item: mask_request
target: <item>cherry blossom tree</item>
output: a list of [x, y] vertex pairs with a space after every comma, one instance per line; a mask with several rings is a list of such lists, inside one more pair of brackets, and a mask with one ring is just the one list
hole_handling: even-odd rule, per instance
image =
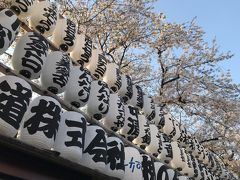
[[159, 83], [157, 91], [158, 93], [155, 97], [155, 101], [166, 106], [169, 109], [187, 126], [192, 129], [193, 135], [197, 137], [201, 143], [222, 158], [225, 163], [230, 165], [237, 172], [239, 172], [239, 164], [236, 163], [239, 158], [239, 111], [240, 86], [232, 82], [230, 72], [225, 73], [219, 68], [218, 63], [222, 61], [229, 60], [232, 56], [231, 52], [224, 53], [220, 53], [215, 38], [210, 45], [204, 39], [204, 31], [197, 25], [195, 19], [189, 23], [177, 24], [164, 24], [160, 30], [160, 36], [151, 46], [156, 49], [158, 56], [158, 61], [160, 66], [159, 73]]

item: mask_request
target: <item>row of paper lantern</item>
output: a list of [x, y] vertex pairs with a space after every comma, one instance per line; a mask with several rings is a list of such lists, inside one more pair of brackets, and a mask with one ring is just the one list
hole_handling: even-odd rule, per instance
[[[86, 166], [100, 170], [104, 170], [106, 162], [101, 161], [105, 153], [106, 155], [106, 147], [115, 144], [118, 148], [109, 147], [111, 155], [119, 155], [119, 157], [114, 157], [119, 160], [120, 156], [119, 147], [122, 142], [119, 138], [115, 137], [106, 138], [106, 134], [103, 129], [95, 125], [87, 125], [85, 118], [80, 113], [74, 112], [62, 112], [62, 108], [58, 101], [50, 97], [44, 96], [39, 96], [30, 103], [32, 93], [30, 85], [26, 81], [14, 76], [4, 76], [0, 78], [0, 103], [1, 133], [8, 136], [13, 137], [17, 136], [19, 140], [23, 141], [39, 148], [49, 149], [53, 148], [57, 151], [64, 157], [68, 159], [79, 163], [81, 162]], [[168, 163], [172, 168], [177, 170], [184, 175], [187, 175], [196, 179], [200, 179], [204, 177], [214, 179], [208, 169], [203, 167], [194, 156], [188, 154], [184, 148], [180, 148], [178, 142], [170, 142], [167, 136], [157, 131], [152, 130], [151, 132], [156, 132], [156, 134], [151, 135], [151, 138], [155, 138], [159, 142], [154, 142], [145, 148], [152, 155], [155, 150], [159, 151], [158, 158], [165, 163]], [[225, 169], [222, 168], [219, 175], [225, 177], [228, 175]], [[150, 129], [156, 127], [154, 124], [150, 124]], [[133, 164], [129, 164], [129, 169], [133, 168]], [[210, 169], [213, 163], [218, 163], [215, 161], [210, 165]], [[117, 167], [115, 163], [112, 167]], [[126, 154], [130, 154], [128, 150]]]
[[[22, 121], [15, 118], [20, 118], [20, 113], [16, 115], [16, 112], [22, 112], [23, 108], [26, 110], [26, 103], [30, 101], [31, 93], [31, 89], [29, 85], [21, 79], [11, 76], [1, 77], [1, 102], [5, 102], [6, 105], [3, 111], [6, 116], [1, 116], [1, 133], [12, 137], [16, 135], [17, 130], [12, 123], [17, 121], [19, 129], [17, 137], [19, 140], [40, 148], [49, 149], [53, 148], [61, 154], [65, 158], [79, 163], [83, 165], [106, 173], [112, 176], [123, 177], [124, 172], [120, 167], [118, 172], [107, 172], [106, 166], [107, 148], [109, 151], [110, 155], [115, 155], [118, 157], [109, 157], [110, 168], [118, 166], [124, 168], [126, 164], [119, 165], [119, 163], [124, 162], [121, 158], [121, 151], [123, 148], [123, 144], [119, 138], [115, 137], [106, 138], [106, 135], [103, 129], [95, 125], [87, 125], [85, 118], [80, 113], [74, 112], [66, 112], [62, 114], [61, 105], [54, 99], [50, 97], [41, 96], [33, 100], [22, 117]], [[148, 172], [149, 168], [145, 168], [147, 172], [144, 171], [144, 163], [142, 164], [140, 160], [140, 157], [134, 148], [130, 148], [131, 150], [126, 150], [126, 157], [128, 154], [127, 165], [130, 171], [126, 171], [124, 179], [130, 179], [133, 175], [140, 178], [142, 175], [141, 173], [143, 168], [144, 179], [147, 179], [146, 176], [150, 176], [152, 171]], [[172, 150], [172, 161], [175, 167], [183, 167], [183, 161], [180, 162], [178, 158], [180, 156], [180, 150], [175, 141], [175, 146]], [[11, 104], [11, 109], [9, 106], [13, 99], [14, 97], [14, 104]], [[8, 122], [6, 117], [10, 118], [12, 121]], [[191, 163], [191, 171], [193, 174], [193, 167]], [[136, 166], [136, 172], [134, 173], [134, 166]], [[150, 158], [146, 155], [144, 155], [146, 159]], [[139, 165], [131, 164], [139, 162]], [[200, 169], [198, 174], [200, 179]], [[134, 151], [135, 153], [130, 153], [130, 151]], [[11, 129], [15, 128], [15, 132]], [[177, 149], [179, 149], [179, 151], [173, 151]], [[118, 163], [112, 165], [110, 163]], [[138, 166], [143, 167], [137, 169]]]
[[[70, 74], [75, 71], [70, 71], [71, 64], [68, 55], [61, 52], [52, 52], [47, 57], [48, 43], [44, 38], [34, 33], [28, 33], [20, 39], [15, 49], [12, 62], [15, 70], [19, 71], [19, 73], [29, 78], [37, 78], [46, 58], [52, 59], [46, 62], [45, 64], [42, 73], [41, 80], [43, 87], [55, 93], [59, 93], [65, 90], [67, 85]], [[106, 65], [106, 60], [102, 54], [96, 51], [96, 53], [92, 52], [92, 44], [89, 38], [82, 35], [77, 47], [82, 47], [83, 52], [72, 51], [72, 57], [79, 55], [77, 59], [82, 56], [85, 60], [88, 56], [88, 61], [83, 61], [77, 60], [78, 62], [87, 67], [95, 78], [101, 78], [106, 72], [105, 79], [110, 86], [112, 91], [116, 92], [121, 88], [121, 84], [119, 76], [119, 71], [115, 64], [111, 63]], [[132, 98], [130, 99], [131, 96], [131, 92], [129, 86], [125, 86], [123, 96], [125, 100], [129, 99], [131, 104], [141, 110], [143, 108], [145, 114], [148, 118], [150, 120], [154, 119], [154, 106], [151, 99], [147, 95], [143, 95], [141, 88], [138, 86], [133, 86]], [[174, 121], [170, 121], [168, 126], [165, 121], [165, 127], [168, 127], [165, 132], [174, 140], [178, 140], [182, 137], [179, 128], [175, 128], [175, 131], [169, 130], [175, 126], [170, 124]], [[72, 86], [77, 84], [76, 81], [77, 78], [82, 79], [79, 75], [76, 75], [75, 82], [73, 81], [71, 86], [69, 86], [70, 92], [70, 96], [75, 89], [77, 89]], [[77, 83], [86, 85], [86, 81], [91, 82], [89, 73], [85, 73], [89, 75], [80, 74], [87, 80]], [[89, 95], [83, 91], [91, 88], [85, 86], [78, 92], [84, 96], [84, 98], [89, 97]], [[61, 24], [61, 27], [66, 27], [71, 32], [73, 32], [69, 26], [73, 26], [71, 22], [65, 20], [65, 25]], [[58, 28], [56, 28], [56, 33], [52, 33], [55, 37], [62, 35]], [[93, 110], [96, 119], [101, 119], [102, 115]], [[130, 80], [129, 76], [125, 76], [125, 85], [129, 85]], [[82, 106], [81, 102], [70, 102], [77, 106]], [[94, 57], [94, 63], [89, 63], [90, 56]], [[5, 17], [7, 14], [11, 14], [9, 10], [7, 10], [3, 13]], [[104, 107], [102, 112], [107, 112], [107, 106]], [[80, 67], [76, 67], [76, 72], [80, 69], [85, 70]], [[10, 19], [17, 25], [15, 18]], [[105, 95], [109, 94], [105, 88]], [[74, 100], [76, 100], [76, 97], [70, 97]], [[111, 67], [113, 68], [106, 68], [105, 65]], [[90, 66], [85, 64], [87, 63], [91, 64]], [[107, 98], [103, 99], [107, 102]], [[103, 106], [103, 102], [99, 105]], [[64, 19], [62, 21], [58, 21], [63, 23]], [[98, 84], [100, 83], [105, 84], [99, 81]], [[54, 39], [60, 39], [59, 37]], [[59, 48], [63, 51], [63, 48]], [[32, 76], [33, 73], [36, 76]]]
[[[137, 149], [129, 147], [124, 148], [123, 142], [118, 137], [108, 137], [103, 129], [96, 125], [87, 124], [86, 119], [79, 113], [70, 111], [62, 112], [61, 106], [58, 101], [50, 97], [44, 96], [40, 96], [36, 98], [30, 103], [32, 93], [30, 85], [26, 81], [14, 76], [3, 76], [0, 80], [1, 124], [1, 134], [13, 137], [17, 136], [19, 140], [42, 149], [53, 149], [61, 154], [60, 156], [88, 167], [105, 173], [109, 175], [124, 179], [131, 179], [133, 176], [142, 179], [144, 174], [144, 179], [152, 179], [151, 176], [155, 177], [155, 169], [148, 170], [151, 168], [155, 168], [153, 162], [149, 156], [145, 155], [141, 156]], [[170, 170], [161, 163], [157, 163], [159, 180], [162, 175], [176, 177], [175, 172]], [[163, 171], [159, 168], [164, 166]]]
[[[116, 107], [118, 113], [114, 117], [111, 112], [116, 112], [114, 108], [110, 111], [110, 115], [106, 112], [106, 117], [101, 120], [105, 126], [119, 132], [122, 135], [126, 138], [134, 141], [132, 142], [136, 144], [141, 147], [146, 147], [145, 150], [150, 153], [154, 155], [163, 161], [167, 163], [171, 160], [172, 156], [168, 154], [172, 154], [172, 149], [171, 145], [170, 140], [164, 133], [160, 133], [156, 125], [152, 124], [149, 125], [144, 115], [139, 115], [137, 108], [130, 105], [123, 105], [120, 100], [116, 101], [117, 97], [112, 99], [115, 100], [115, 104], [111, 104], [110, 107]], [[103, 87], [101, 81], [92, 81], [98, 86], [91, 88], [97, 91], [93, 93], [90, 97], [94, 97], [91, 103], [87, 103], [87, 113], [92, 112], [99, 116], [100, 115], [96, 113], [98, 110], [95, 105], [100, 103], [98, 101], [96, 102], [97, 97], [101, 97], [101, 101], [104, 99], [103, 92], [106, 92]], [[101, 107], [100, 111], [103, 109], [104, 101], [97, 107]], [[100, 94], [97, 95], [98, 90], [102, 90]], [[107, 103], [105, 110], [109, 109]], [[10, 81], [14, 78], [11, 76]], [[102, 117], [102, 113], [100, 116]], [[17, 82], [17, 80], [14, 81]], [[108, 96], [107, 99], [108, 102]], [[160, 149], [163, 148], [163, 150]], [[111, 97], [110, 100], [111, 102]]]

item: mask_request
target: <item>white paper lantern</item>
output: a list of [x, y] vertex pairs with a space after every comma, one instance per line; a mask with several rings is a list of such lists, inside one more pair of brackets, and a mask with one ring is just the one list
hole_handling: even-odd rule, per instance
[[63, 93], [66, 88], [70, 74], [70, 69], [71, 65], [69, 56], [65, 53], [63, 53], [59, 51], [54, 51], [49, 54], [45, 63], [43, 67], [43, 69], [41, 73], [40, 78], [41, 85], [43, 89], [48, 90], [55, 94]]
[[56, 138], [54, 145], [54, 150], [60, 153], [60, 156], [75, 162], [80, 163], [82, 156], [84, 145], [85, 138], [86, 128], [87, 125], [86, 120], [82, 114], [76, 112], [70, 111], [68, 113], [68, 111], [62, 114], [58, 132]]
[[159, 133], [159, 136], [161, 137], [159, 137], [161, 141], [160, 140], [161, 144], [162, 142], [160, 152], [158, 156], [157, 157], [159, 160], [167, 164], [169, 164], [173, 157], [173, 155], [171, 143], [169, 138], [166, 134], [162, 133]]
[[133, 105], [133, 106], [138, 108], [140, 111], [143, 107], [143, 103], [144, 105], [143, 98], [143, 92], [141, 87], [137, 85], [133, 85], [133, 93], [132, 98], [127, 102], [132, 105]]
[[191, 178], [195, 177], [194, 176], [194, 170], [192, 162], [192, 158], [191, 158], [190, 154], [187, 153], [185, 149], [184, 148], [185, 153], [184, 154], [186, 161], [186, 165], [182, 170], [180, 173], [183, 175], [185, 175]]
[[50, 150], [53, 146], [59, 126], [59, 124], [61, 117], [61, 106], [58, 101], [51, 97], [45, 96], [40, 96], [36, 98], [30, 103], [30, 104], [28, 109], [23, 118], [23, 123], [20, 130], [18, 137], [18, 139], [19, 139], [24, 142], [42, 149], [48, 149]]
[[96, 170], [102, 173], [107, 174], [106, 161], [107, 163], [107, 149], [106, 134], [104, 130], [100, 127], [96, 125], [89, 125], [88, 124], [87, 129], [85, 136], [85, 142], [82, 161], [80, 163], [84, 166], [88, 167], [94, 170]]
[[130, 99], [132, 98], [133, 92], [132, 81], [130, 77], [131, 76], [125, 75], [121, 75], [122, 85], [118, 92], [119, 96], [123, 98], [123, 100], [125, 103]]
[[124, 177], [125, 171], [125, 164], [124, 166], [125, 156], [124, 145], [122, 141], [122, 140], [117, 137], [113, 136], [109, 136], [108, 138], [107, 136], [107, 168], [108, 172], [107, 174], [112, 177], [115, 177], [120, 179]]
[[50, 1], [41, 1], [35, 4], [29, 19], [29, 26], [40, 33], [44, 36], [46, 37], [51, 36], [55, 28], [57, 19], [58, 17], [57, 6], [53, 3], [48, 2]]
[[149, 145], [151, 141], [151, 133], [149, 125], [145, 116], [140, 114], [138, 115], [139, 123], [139, 133], [137, 137], [138, 138], [135, 138], [132, 142], [138, 146], [144, 149], [145, 149], [145, 147]]
[[46, 61], [48, 52], [49, 44], [46, 40], [46, 39], [39, 35], [33, 32], [28, 32], [19, 39], [14, 50], [14, 52], [12, 58], [12, 63], [13, 69], [19, 73], [27, 78], [31, 79], [35, 79], [39, 78], [42, 68], [42, 67]]
[[186, 161], [185, 156], [186, 158], [185, 152], [181, 147], [180, 149], [178, 142], [171, 142], [172, 150], [173, 157], [170, 163], [170, 166], [174, 169], [176, 169], [180, 171], [186, 166]]
[[155, 111], [155, 104], [153, 103], [153, 99], [147, 95], [143, 95], [143, 111], [147, 119], [150, 121], [154, 119], [156, 114]]
[[73, 50], [71, 51], [70, 56], [73, 60], [73, 61], [78, 63], [79, 64], [83, 66], [89, 63], [91, 56], [92, 58], [92, 53], [93, 43], [90, 37], [87, 36], [83, 34], [77, 34], [76, 40], [76, 44]]
[[67, 86], [64, 92], [64, 101], [69, 103], [78, 108], [83, 106], [86, 105], [89, 99], [90, 91], [91, 87], [91, 83], [92, 79], [89, 71], [81, 66], [74, 66], [71, 68], [70, 77]]
[[32, 12], [34, 5], [35, 5], [37, 1], [35, 0], [12, 0], [11, 3], [11, 10], [15, 12], [16, 15], [20, 18], [25, 18], [30, 15], [33, 11]]
[[124, 137], [131, 141], [136, 138], [139, 134], [139, 126], [138, 113], [138, 109], [130, 105], [124, 105], [125, 118], [124, 125], [119, 131], [120, 134]]
[[105, 56], [104, 56], [102, 51], [98, 49], [94, 49], [92, 52], [92, 57], [91, 55], [90, 61], [87, 65], [86, 63], [86, 68], [90, 71], [93, 77], [97, 79], [101, 79], [103, 76], [106, 70], [107, 60]]
[[137, 149], [136, 149], [132, 147], [125, 147], [125, 173], [124, 178], [121, 179], [124, 180], [131, 180], [135, 179], [137, 180], [141, 180], [143, 179], [142, 170], [142, 157]]
[[87, 104], [87, 112], [89, 115], [97, 120], [99, 120], [106, 116], [109, 110], [109, 101], [110, 91], [106, 83], [100, 80], [96, 80], [91, 82], [91, 87], [89, 100]]
[[142, 165], [143, 179], [146, 180], [154, 180], [156, 179], [156, 175], [155, 171], [154, 162], [152, 158], [148, 155], [144, 154], [142, 154]]
[[174, 169], [176, 169], [180, 171], [186, 166], [186, 161], [185, 157], [186, 157], [185, 151], [181, 148], [179, 146], [178, 142], [171, 142], [172, 147], [173, 157], [170, 163], [170, 166]]
[[125, 119], [124, 106], [124, 105], [120, 97], [116, 94], [110, 94], [109, 101], [109, 110], [105, 117], [101, 120], [105, 127], [109, 127], [107, 128], [114, 130], [112, 131], [117, 131], [123, 127]]
[[11, 137], [13, 137], [16, 135], [25, 112], [26, 112], [31, 98], [32, 96], [32, 90], [30, 85], [24, 80], [20, 78], [13, 76], [8, 75], [6, 76], [1, 76], [0, 79], [0, 134]]
[[0, 11], [0, 55], [4, 53], [10, 46], [14, 40], [15, 40], [18, 33], [19, 33], [20, 27], [20, 22], [17, 17], [11, 10], [7, 9], [2, 9], [4, 10]]
[[174, 121], [171, 115], [172, 114], [167, 113], [169, 114], [165, 114], [164, 117], [164, 121], [163, 132], [169, 136], [171, 139], [176, 133], [176, 129], [174, 125]]
[[106, 71], [103, 77], [103, 81], [107, 83], [109, 87], [112, 91], [113, 93], [117, 93], [119, 89], [120, 89], [122, 84], [121, 80], [120, 71], [118, 65], [114, 63], [108, 63], [106, 66]]
[[152, 122], [158, 127], [159, 131], [163, 132], [163, 131], [162, 129], [165, 123], [164, 119], [164, 115], [163, 108], [155, 104], [154, 107], [155, 105], [155, 117], [150, 121]]
[[160, 162], [154, 162], [156, 176], [156, 180], [178, 180], [177, 175], [175, 171], [171, 169], [167, 166], [164, 164]]
[[149, 153], [157, 157], [160, 152], [162, 144], [161, 141], [160, 137], [160, 133], [158, 129], [155, 124], [151, 124], [149, 125], [150, 129], [150, 134], [151, 138], [150, 138], [151, 140], [149, 145], [147, 146], [146, 146], [145, 150]]
[[53, 32], [52, 41], [58, 49], [59, 48], [61, 51], [66, 52], [71, 52], [73, 49], [76, 43], [75, 44], [76, 38], [77, 28], [74, 22], [73, 23], [70, 19], [66, 19], [62, 18], [57, 20], [55, 29]]

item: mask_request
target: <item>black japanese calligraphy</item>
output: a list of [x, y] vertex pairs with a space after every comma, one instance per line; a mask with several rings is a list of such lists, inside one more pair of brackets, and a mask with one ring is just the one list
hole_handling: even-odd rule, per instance
[[[24, 47], [25, 52], [24, 56], [21, 58], [22, 62], [22, 67], [20, 71], [18, 72], [27, 78], [31, 78], [33, 73], [39, 74], [41, 70], [45, 59], [46, 59], [49, 46], [49, 44], [46, 40], [46, 39], [39, 35], [35, 33], [28, 33], [26, 39], [27, 37], [30, 42], [28, 42], [26, 43], [25, 48]], [[18, 60], [20, 59], [15, 59]], [[13, 65], [14, 67], [14, 62]], [[16, 66], [15, 69], [17, 68]], [[34, 77], [37, 78], [39, 77]]]
[[161, 131], [162, 129], [163, 128], [165, 124], [165, 120], [163, 108], [161, 107], [156, 106], [155, 109], [156, 111], [155, 112], [156, 114], [154, 115], [158, 118], [156, 119], [155, 117], [154, 121], [155, 120], [156, 127], [157, 126]]
[[49, 7], [47, 7], [43, 8], [44, 13], [41, 15], [43, 15], [45, 19], [40, 20], [38, 25], [35, 27], [37, 31], [38, 30], [41, 34], [44, 34], [46, 31], [50, 31], [51, 27], [56, 24], [57, 19], [58, 15], [57, 13], [57, 9], [56, 5], [52, 3]]
[[113, 123], [116, 125], [116, 128], [113, 128], [117, 130], [116, 131], [119, 129], [124, 126], [125, 116], [124, 110], [124, 106], [120, 98], [118, 98], [117, 105], [118, 109], [118, 113], [117, 118], [116, 116], [117, 121]]
[[143, 176], [144, 180], [155, 180], [155, 172], [154, 163], [152, 159], [148, 156], [146, 155], [142, 155], [143, 160], [142, 161]]
[[137, 94], [137, 102], [136, 106], [140, 107], [138, 108], [143, 108], [143, 92], [141, 87], [137, 85], [136, 84]]
[[82, 53], [80, 59], [76, 61], [79, 63], [79, 64], [83, 66], [84, 64], [89, 62], [89, 60], [92, 56], [92, 41], [90, 37], [86, 36], [85, 37], [85, 42], [83, 47], [82, 48], [82, 49], [84, 53]]
[[128, 97], [124, 99], [125, 103], [128, 99], [131, 99], [133, 94], [132, 80], [131, 80], [130, 76], [126, 75], [127, 83], [127, 90], [126, 97]]
[[169, 137], [172, 138], [176, 135], [176, 129], [175, 124], [175, 120], [174, 120], [170, 118], [168, 119], [171, 121], [172, 131], [169, 133]]
[[162, 113], [160, 116], [160, 120], [158, 125], [162, 130], [162, 128], [165, 124], [165, 122], [164, 115]]
[[98, 54], [98, 56], [97, 69], [96, 67], [94, 74], [93, 72], [93, 76], [97, 78], [98, 79], [103, 76], [106, 70], [107, 59], [106, 58], [103, 54]]
[[192, 161], [192, 165], [194, 169], [194, 177], [198, 177], [199, 175], [199, 169], [197, 161], [191, 154], [190, 156]]
[[163, 147], [166, 149], [167, 153], [166, 157], [168, 157], [172, 158], [173, 156], [172, 152], [172, 148], [171, 144], [167, 144]]
[[158, 153], [160, 154], [163, 147], [163, 145], [161, 137], [161, 133], [159, 132], [158, 132], [156, 137], [158, 138], [158, 146], [159, 144]]
[[86, 121], [82, 116], [81, 121], [68, 120], [68, 119], [65, 120], [65, 124], [69, 127], [76, 127], [80, 129], [80, 130], [73, 131], [69, 131], [68, 130], [67, 135], [72, 138], [72, 140], [70, 141], [66, 141], [65, 144], [67, 147], [76, 146], [82, 149], [83, 147], [84, 149], [84, 144], [86, 129]]
[[84, 72], [79, 76], [78, 83], [80, 88], [81, 86], [81, 90], [78, 93], [80, 103], [81, 102], [83, 102], [83, 104], [87, 102], [89, 98], [91, 86], [90, 87], [91, 81], [91, 76], [89, 71], [85, 69], [81, 66], [80, 69], [81, 72]]
[[107, 153], [107, 149], [105, 133], [104, 131], [100, 129], [96, 129], [96, 135], [90, 143], [86, 148], [84, 151], [84, 153], [89, 153], [87, 154], [92, 155], [92, 160], [97, 163], [98, 162], [102, 162], [106, 164]]
[[16, 88], [15, 88], [9, 84], [7, 80], [3, 80], [5, 81], [0, 82], [0, 115], [1, 119], [16, 129], [16, 130], [19, 129], [20, 123], [22, 119], [24, 114], [27, 110], [27, 108], [29, 104], [32, 93], [31, 89], [22, 86], [22, 84], [18, 82], [15, 82]]
[[125, 158], [124, 145], [122, 142], [120, 143], [116, 141], [111, 141], [107, 143], [108, 150], [107, 151], [107, 164], [110, 164], [110, 169], [114, 171], [115, 170], [125, 170], [124, 162]]
[[138, 113], [138, 109], [132, 106], [128, 106], [130, 115], [127, 120], [128, 120], [128, 124], [127, 124], [130, 129], [129, 130], [127, 133], [129, 135], [135, 137], [137, 137], [139, 133], [139, 128]]
[[[164, 176], [165, 178], [165, 180], [178, 180], [176, 172], [175, 174], [174, 171], [170, 172], [168, 167], [164, 165], [162, 165], [159, 169], [156, 176], [156, 180], [163, 180]], [[170, 173], [174, 173], [173, 177], [171, 179]]]
[[69, 78], [70, 70], [70, 62], [69, 58], [67, 54], [63, 54], [63, 55], [60, 61], [56, 63], [56, 71], [57, 72], [53, 73], [53, 82], [57, 84], [61, 87], [67, 86], [66, 85], [67, 83]]
[[155, 106], [152, 98], [149, 99], [151, 99], [150, 104], [151, 113], [148, 115], [147, 119], [150, 121], [154, 119], [156, 115], [155, 108]]
[[65, 31], [65, 36], [63, 38], [64, 42], [62, 45], [61, 43], [59, 47], [62, 51], [67, 52], [70, 48], [68, 47], [73, 47], [74, 45], [75, 40], [76, 36], [76, 26], [71, 20], [67, 19], [66, 22], [67, 20], [67, 29]]
[[153, 120], [155, 116], [155, 104], [153, 103], [153, 99], [147, 95], [145, 93], [143, 96], [143, 110], [144, 114], [149, 121]]
[[145, 135], [142, 137], [141, 136], [142, 140], [142, 144], [143, 143], [147, 145], [149, 145], [151, 141], [150, 130], [149, 126], [146, 124], [144, 126]]
[[116, 72], [116, 76], [117, 78], [115, 83], [113, 84], [115, 84], [115, 88], [110, 88], [115, 92], [117, 92], [121, 87], [122, 83], [121, 78], [120, 71], [117, 67]]
[[53, 138], [55, 140], [59, 125], [60, 119], [61, 108], [52, 101], [43, 99], [40, 99], [39, 102], [40, 103], [36, 106], [31, 107], [31, 113], [35, 114], [24, 122], [24, 128], [27, 128], [29, 134], [32, 135], [38, 132], [38, 131], [43, 132], [46, 137], [50, 139]]
[[16, 16], [11, 10], [5, 9], [1, 11], [0, 14], [2, 16], [0, 20], [1, 20], [0, 27], [0, 54], [1, 54], [7, 50], [7, 49], [12, 43], [15, 39], [17, 35], [19, 32], [20, 25], [20, 21], [18, 20]]
[[98, 109], [102, 114], [106, 114], [108, 112], [109, 108], [109, 100], [110, 92], [107, 86], [107, 84], [102, 81], [98, 81], [98, 85], [101, 87], [98, 91], [99, 95], [97, 96], [98, 100], [100, 103], [99, 107], [98, 105]]
[[14, 0], [16, 1], [12, 2], [12, 4], [10, 8], [11, 10], [15, 12], [15, 14], [19, 15], [20, 14], [23, 12], [24, 13], [26, 13], [29, 9], [29, 7], [33, 5], [35, 1], [36, 0]]

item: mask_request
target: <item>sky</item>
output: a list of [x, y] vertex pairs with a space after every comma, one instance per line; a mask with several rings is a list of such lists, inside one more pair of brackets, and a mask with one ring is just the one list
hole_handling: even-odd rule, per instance
[[211, 41], [215, 37], [220, 48], [220, 52], [226, 52], [231, 51], [235, 56], [230, 60], [219, 64], [221, 68], [225, 71], [229, 69], [232, 75], [233, 81], [236, 83], [240, 83], [240, 0], [159, 0], [156, 2], [155, 11], [165, 13], [167, 22], [174, 22], [181, 23], [186, 22], [191, 20], [195, 17], [197, 17], [197, 24], [202, 27], [206, 34], [206, 40]]

